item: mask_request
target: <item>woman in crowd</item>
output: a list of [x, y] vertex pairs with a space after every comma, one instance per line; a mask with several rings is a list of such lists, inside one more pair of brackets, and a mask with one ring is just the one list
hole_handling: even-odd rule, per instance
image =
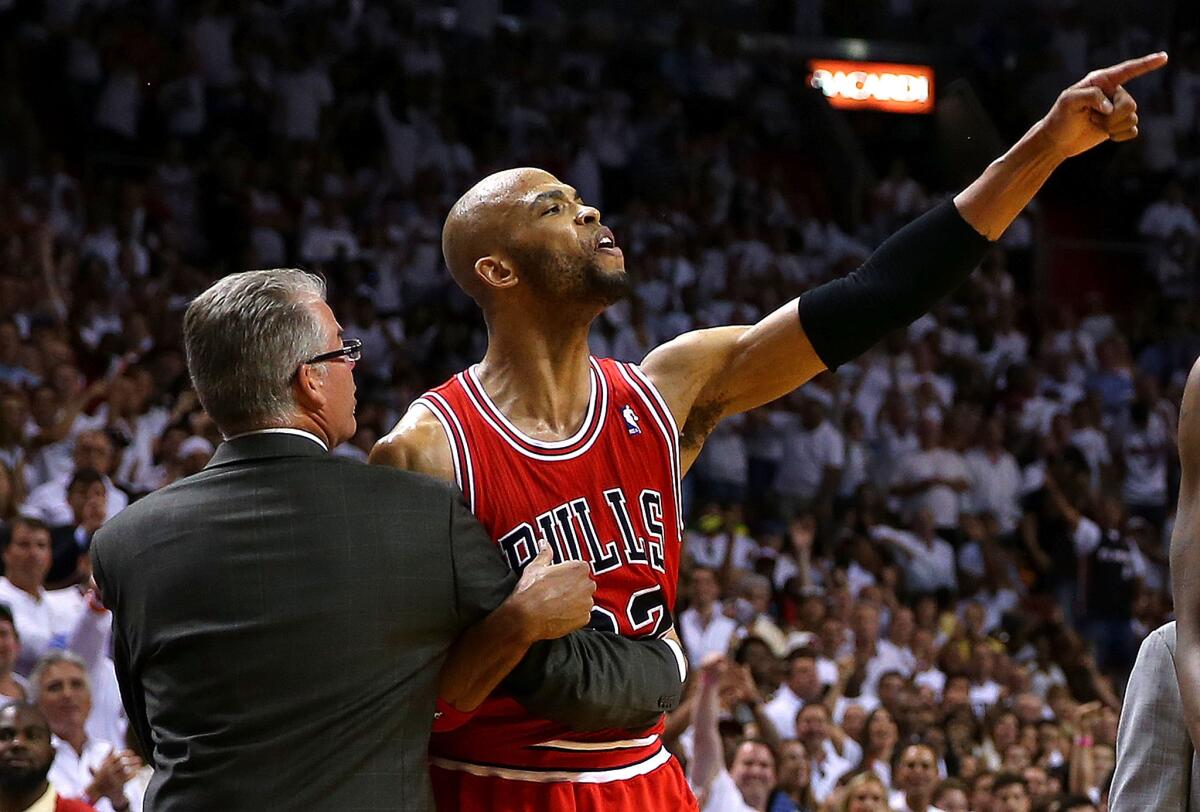
[[842, 790], [844, 796], [837, 808], [838, 812], [884, 812], [888, 809], [887, 788], [877, 775], [869, 771], [859, 773], [849, 780]]
[[[808, 755], [803, 744], [795, 739], [783, 742], [780, 754], [777, 786], [768, 806], [768, 812], [779, 812], [785, 809], [794, 808], [795, 812], [818, 812], [818, 806], [813, 796], [811, 785], [811, 769]], [[790, 801], [792, 808], [786, 804]]]
[[885, 708], [879, 707], [868, 716], [864, 727], [863, 758], [860, 769], [873, 771], [889, 787], [892, 781], [892, 764], [899, 739], [898, 727], [890, 712]]

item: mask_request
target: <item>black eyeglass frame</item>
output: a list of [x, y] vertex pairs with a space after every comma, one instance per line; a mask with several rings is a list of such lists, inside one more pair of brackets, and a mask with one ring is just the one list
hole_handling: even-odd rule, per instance
[[339, 359], [344, 357], [351, 361], [357, 362], [361, 357], [362, 340], [353, 338], [345, 338], [341, 348], [317, 355], [312, 358], [305, 361], [304, 364], [309, 365], [317, 364]]

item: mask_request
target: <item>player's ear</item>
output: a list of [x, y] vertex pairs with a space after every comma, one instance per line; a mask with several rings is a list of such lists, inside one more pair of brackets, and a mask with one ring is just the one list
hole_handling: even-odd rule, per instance
[[474, 267], [476, 275], [490, 288], [508, 288], [516, 285], [518, 280], [515, 268], [501, 257], [493, 256], [486, 256], [477, 260]]

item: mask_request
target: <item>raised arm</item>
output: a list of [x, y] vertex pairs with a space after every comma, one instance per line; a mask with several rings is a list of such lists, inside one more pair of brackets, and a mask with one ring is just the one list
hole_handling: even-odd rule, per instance
[[724, 765], [721, 742], [718, 726], [720, 710], [720, 682], [728, 666], [724, 658], [717, 655], [709, 655], [702, 666], [701, 675], [701, 685], [694, 718], [693, 758], [688, 770], [689, 782], [701, 799], [705, 799], [714, 781]]
[[684, 470], [693, 462], [708, 434], [722, 417], [765, 404], [800, 386], [821, 371], [857, 357], [890, 331], [906, 326], [959, 286], [981, 261], [991, 240], [997, 240], [1061, 162], [1106, 140], [1124, 141], [1137, 136], [1136, 104], [1121, 84], [1164, 65], [1167, 55], [1159, 53], [1092, 73], [1061, 94], [1048, 114], [974, 182], [954, 198], [913, 221], [883, 243], [862, 266], [851, 274], [811, 289], [753, 325], [721, 327], [687, 333], [649, 353], [643, 364], [645, 371], [664, 396], [681, 428]]
[[1192, 368], [1184, 390], [1179, 423], [1179, 451], [1181, 466], [1181, 478], [1178, 506], [1170, 550], [1171, 572], [1175, 603], [1177, 644], [1175, 651], [1175, 668], [1183, 701], [1184, 718], [1193, 744], [1200, 741], [1200, 360]]
[[[474, 710], [503, 680], [505, 689], [531, 710], [579, 730], [646, 726], [679, 704], [687, 664], [673, 631], [663, 639], [631, 639], [586, 628], [559, 638], [534, 642], [514, 636], [514, 624], [504, 620], [502, 615], [480, 619], [453, 645], [438, 680], [441, 711], [451, 716]], [[416, 405], [372, 451], [369, 462], [409, 470], [449, 482], [454, 482], [451, 453], [441, 426], [425, 408]], [[495, 582], [487, 610], [501, 606], [517, 578], [508, 571], [502, 555], [477, 522], [471, 521], [464, 507], [456, 513], [462, 525], [459, 533], [479, 560], [471, 566]], [[515, 659], [504, 653], [519, 649]]]

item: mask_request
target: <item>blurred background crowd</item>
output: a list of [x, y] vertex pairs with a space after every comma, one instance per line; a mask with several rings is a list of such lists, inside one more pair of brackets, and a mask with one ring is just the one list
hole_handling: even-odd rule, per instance
[[[439, 229], [450, 204], [481, 175], [513, 165], [545, 166], [600, 208], [624, 250], [637, 293], [596, 321], [592, 352], [631, 361], [685, 330], [753, 321], [813, 285], [856, 267], [888, 233], [960, 187], [1091, 67], [1165, 48], [1173, 63], [1138, 86], [1142, 138], [1102, 149], [1066, 167], [954, 298], [872, 351], [777, 403], [719, 425], [685, 483], [688, 527], [676, 620], [693, 665], [686, 704], [667, 723], [671, 746], [699, 774], [709, 810], [1077, 810], [1104, 809], [1123, 685], [1141, 638], [1171, 616], [1167, 560], [1178, 474], [1174, 441], [1181, 385], [1200, 348], [1195, 272], [1200, 235], [1200, 27], [1188, 2], [996, 1], [967, 4], [914, 0], [634, 3], [462, 0], [456, 4], [370, 0], [47, 0], [0, 3], [0, 523], [5, 541], [0, 596], [0, 693], [37, 699], [56, 733], [55, 785], [120, 810], [146, 778], [124, 746], [124, 725], [107, 650], [107, 615], [86, 590], [90, 534], [131, 501], [202, 468], [221, 439], [189, 388], [179, 330], [185, 304], [219, 275], [248, 268], [298, 266], [324, 273], [346, 335], [362, 339], [357, 436], [334, 452], [362, 459], [417, 395], [483, 355], [483, 322], [443, 269]], [[806, 58], [871, 47], [937, 67], [939, 111], [930, 117], [834, 111], [806, 81]]]

